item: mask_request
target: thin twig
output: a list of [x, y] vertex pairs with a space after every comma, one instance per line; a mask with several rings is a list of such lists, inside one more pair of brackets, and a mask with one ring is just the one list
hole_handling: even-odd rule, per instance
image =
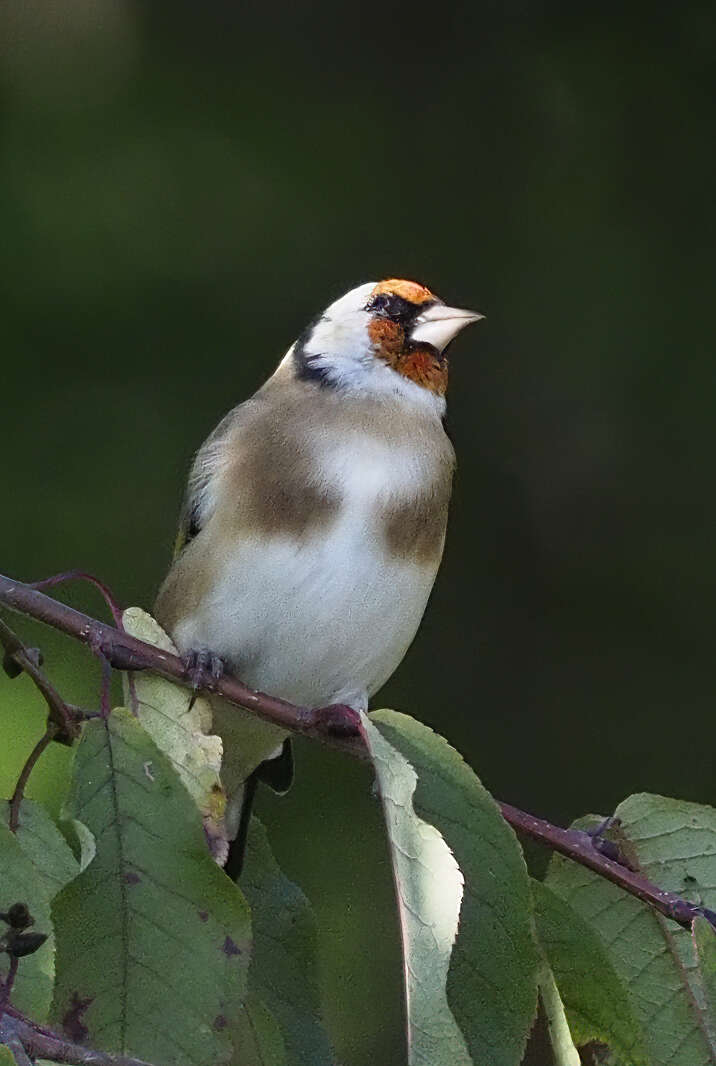
[[596, 848], [593, 838], [587, 832], [573, 829], [563, 829], [500, 801], [499, 806], [503, 816], [513, 828], [597, 873], [654, 908], [684, 927], [689, 927], [696, 916], [705, 917], [716, 929], [716, 912], [689, 902], [674, 894], [664, 891], [629, 868], [606, 856]]
[[0, 643], [4, 648], [6, 662], [11, 661], [23, 672], [27, 674], [41, 693], [48, 707], [50, 720], [58, 726], [57, 735], [61, 733], [69, 739], [79, 736], [79, 726], [73, 717], [66, 703], [45, 675], [35, 657], [6, 623], [0, 618]]
[[10, 961], [7, 975], [4, 981], [0, 985], [0, 1021], [2, 1018], [6, 1007], [9, 1002], [11, 992], [14, 984], [18, 969], [18, 957], [12, 954]]
[[[0, 604], [31, 617], [78, 639], [101, 653], [116, 669], [130, 671], [146, 669], [191, 688], [195, 680], [185, 664], [179, 657], [104, 624], [53, 599], [22, 583], [0, 575]], [[505, 819], [514, 828], [602, 876], [680, 924], [687, 926], [698, 916], [705, 916], [716, 929], [716, 914], [662, 890], [638, 874], [603, 854], [589, 835], [580, 831], [563, 829], [502, 802], [500, 808]], [[367, 760], [368, 754], [358, 731], [351, 733], [349, 720], [341, 736], [336, 734], [330, 716], [253, 690], [228, 675], [216, 680], [207, 675], [201, 689], [221, 696], [230, 703], [253, 712], [265, 720], [293, 732], [298, 733], [359, 758]]]
[[[102, 654], [115, 669], [126, 671], [148, 670], [189, 687], [194, 687], [195, 677], [180, 657], [151, 645], [47, 596], [26, 584], [0, 575], [0, 603], [12, 610], [31, 617], [67, 634], [87, 645], [96, 654]], [[336, 736], [330, 732], [330, 719], [318, 712], [251, 689], [227, 674], [216, 681], [207, 674], [206, 683], [200, 686], [202, 690], [220, 695], [235, 705], [252, 711], [265, 720], [362, 758], [368, 758], [357, 732], [352, 737]]]
[[45, 732], [32, 749], [22, 768], [9, 804], [9, 816], [8, 827], [13, 833], [17, 831], [19, 823], [19, 813], [25, 790], [29, 777], [39, 758], [57, 735], [59, 728], [55, 722], [48, 721]]
[[121, 622], [123, 610], [110, 589], [103, 581], [90, 573], [77, 569], [68, 570], [37, 581], [28, 583], [29, 587], [39, 590], [45, 590], [67, 582], [78, 580], [92, 584], [100, 593], [109, 609], [118, 628], [122, 628]]
[[100, 650], [97, 654], [100, 660], [101, 674], [101, 685], [100, 700], [101, 714], [104, 719], [108, 719], [112, 709], [111, 698], [112, 667], [109, 661]]
[[[91, 573], [77, 569], [68, 570], [28, 584], [30, 588], [43, 591], [71, 581], [83, 581], [89, 583], [99, 591], [112, 616], [117, 629], [123, 630], [123, 609], [109, 587], [100, 579]], [[111, 665], [99, 649], [95, 652], [100, 660], [102, 676], [100, 697], [103, 717], [108, 717], [111, 709]], [[134, 678], [130, 674], [129, 679], [130, 696], [133, 714], [137, 715], [137, 704]]]

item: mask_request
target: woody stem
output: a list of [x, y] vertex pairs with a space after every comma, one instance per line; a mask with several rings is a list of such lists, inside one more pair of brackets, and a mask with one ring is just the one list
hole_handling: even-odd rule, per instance
[[[188, 687], [195, 685], [196, 677], [180, 657], [151, 645], [47, 596], [29, 585], [0, 575], [0, 603], [9, 609], [38, 620], [84, 643], [116, 669], [124, 671], [148, 670]], [[680, 924], [687, 927], [698, 915], [705, 916], [716, 928], [716, 915], [658, 887], [603, 852], [588, 833], [558, 827], [505, 803], [499, 803], [500, 809], [506, 821], [515, 829], [591, 870]], [[338, 716], [340, 729], [331, 729], [331, 717], [324, 709], [318, 712], [251, 689], [229, 675], [216, 679], [207, 674], [199, 688], [220, 696], [230, 703], [254, 713], [268, 722], [322, 743], [361, 759], [368, 759], [368, 754], [357, 728], [352, 734], [344, 713]], [[32, 660], [28, 669], [25, 663], [27, 648], [14, 646], [15, 658], [33, 678], [47, 697], [47, 683]]]

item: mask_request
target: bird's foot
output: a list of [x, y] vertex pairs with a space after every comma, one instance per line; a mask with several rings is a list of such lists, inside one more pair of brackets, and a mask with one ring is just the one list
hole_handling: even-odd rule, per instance
[[360, 732], [360, 713], [345, 703], [336, 703], [320, 708], [316, 708], [312, 710], [313, 723], [318, 730], [332, 736], [341, 737], [357, 736]]
[[201, 688], [210, 688], [213, 682], [220, 680], [225, 672], [225, 663], [220, 657], [206, 648], [192, 649], [181, 656], [185, 666], [186, 674], [191, 683], [193, 691], [191, 707], [194, 703], [198, 692]]

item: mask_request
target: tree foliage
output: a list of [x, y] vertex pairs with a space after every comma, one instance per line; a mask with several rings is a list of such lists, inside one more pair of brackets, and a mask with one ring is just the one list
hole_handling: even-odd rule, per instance
[[[220, 740], [211, 734], [210, 705], [156, 676], [142, 676], [126, 689], [128, 705], [85, 720], [73, 757], [60, 826], [40, 807], [18, 796], [3, 806], [0, 824], [0, 885], [2, 1006], [14, 1017], [52, 1026], [62, 1040], [94, 1049], [107, 1065], [119, 1054], [163, 1066], [301, 1066], [336, 1066], [317, 993], [314, 915], [304, 893], [279, 870], [263, 826], [253, 819], [244, 874], [238, 887], [222, 871]], [[405, 1057], [410, 1066], [519, 1066], [541, 998], [557, 1066], [577, 1066], [580, 1046], [596, 1043], [620, 1066], [705, 1066], [716, 1063], [716, 811], [710, 807], [642, 794], [625, 799], [609, 822], [591, 817], [574, 825], [607, 836], [620, 862], [695, 905], [699, 916], [681, 925], [596, 872], [556, 854], [542, 883], [530, 879], [519, 841], [475, 773], [442, 737], [407, 715], [384, 709], [361, 717], [361, 731], [373, 765], [393, 867], [403, 951], [406, 1025]], [[147, 615], [129, 614], [135, 632], [161, 647], [163, 638]], [[17, 931], [13, 907], [20, 902], [31, 912], [24, 925], [42, 936]], [[18, 1062], [12, 1042], [0, 1029], [0, 1061]]]

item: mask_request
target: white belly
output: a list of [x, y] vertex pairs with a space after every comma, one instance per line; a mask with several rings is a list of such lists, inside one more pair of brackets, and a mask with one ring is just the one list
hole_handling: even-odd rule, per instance
[[380, 539], [348, 512], [331, 529], [301, 542], [287, 537], [241, 540], [229, 554], [212, 590], [197, 613], [181, 621], [174, 636], [182, 650], [206, 646], [226, 660], [233, 672], [249, 685], [304, 705], [322, 706], [350, 694], [372, 694], [388, 679], [403, 657], [417, 630], [435, 577], [435, 570], [389, 556]]

